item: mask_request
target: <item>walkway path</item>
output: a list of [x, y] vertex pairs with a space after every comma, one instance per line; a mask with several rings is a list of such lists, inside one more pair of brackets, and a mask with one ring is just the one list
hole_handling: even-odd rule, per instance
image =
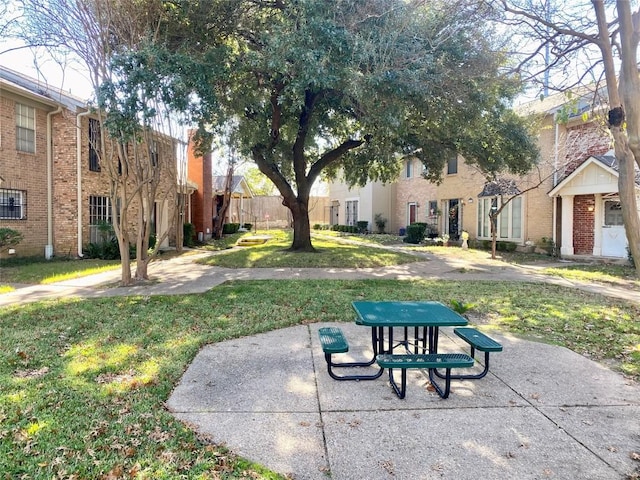
[[[566, 286], [640, 303], [640, 290], [621, 286], [575, 281], [543, 274], [542, 269], [550, 265], [516, 265], [503, 262], [476, 258], [470, 260], [463, 255], [440, 256], [423, 252], [419, 253], [404, 250], [424, 257], [423, 261], [381, 268], [247, 268], [231, 269], [201, 265], [194, 262], [198, 258], [211, 255], [211, 252], [195, 253], [152, 263], [149, 267], [150, 282], [130, 287], [119, 287], [120, 270], [116, 270], [94, 275], [47, 285], [24, 286], [13, 291], [0, 295], [0, 306], [13, 305], [36, 301], [73, 296], [88, 298], [109, 296], [178, 294], [199, 293], [204, 292], [228, 280], [263, 279], [396, 279], [400, 280], [423, 279], [519, 281], [526, 282], [543, 282]], [[403, 247], [386, 247], [396, 249]]]

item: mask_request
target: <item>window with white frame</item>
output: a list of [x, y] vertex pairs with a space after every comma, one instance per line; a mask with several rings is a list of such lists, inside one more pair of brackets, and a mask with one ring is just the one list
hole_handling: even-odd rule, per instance
[[18, 103], [15, 104], [16, 114], [16, 149], [19, 151], [29, 153], [35, 153], [35, 108]]
[[26, 191], [11, 189], [0, 189], [0, 219], [22, 220], [26, 219]]
[[[497, 238], [501, 240], [518, 242], [522, 241], [523, 235], [523, 202], [522, 197], [515, 197], [508, 203], [504, 207], [497, 219]], [[478, 206], [478, 237], [487, 239], [491, 238], [491, 229], [489, 215], [492, 208], [497, 210], [499, 199], [498, 197], [486, 197], [479, 199]]]
[[358, 200], [346, 200], [345, 205], [346, 225], [353, 226], [357, 226], [358, 216]]
[[89, 196], [89, 216], [90, 238], [90, 242], [95, 243], [101, 243], [106, 241], [109, 233], [107, 226], [112, 224], [112, 211], [110, 198], [105, 196]]
[[407, 160], [405, 164], [405, 169], [406, 167], [405, 174], [406, 178], [412, 178], [413, 176], [413, 160]]

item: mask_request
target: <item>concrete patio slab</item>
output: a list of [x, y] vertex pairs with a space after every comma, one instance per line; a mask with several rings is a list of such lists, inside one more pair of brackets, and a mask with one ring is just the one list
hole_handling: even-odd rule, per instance
[[[350, 323], [299, 326], [207, 346], [196, 357], [166, 405], [177, 417], [243, 456], [297, 480], [404, 479], [603, 479], [623, 479], [638, 466], [632, 455], [640, 449], [640, 388], [613, 371], [566, 349], [499, 334], [491, 334], [504, 344], [504, 351], [492, 354], [490, 373], [482, 380], [453, 381], [451, 397], [443, 401], [428, 385], [428, 377], [420, 371], [410, 371], [406, 400], [398, 399], [389, 386], [387, 376], [372, 381], [337, 381], [330, 379], [316, 333], [321, 326], [340, 326], [349, 340], [351, 357], [360, 358], [371, 354], [369, 329]], [[452, 351], [466, 349], [466, 345], [444, 328], [439, 348]]]

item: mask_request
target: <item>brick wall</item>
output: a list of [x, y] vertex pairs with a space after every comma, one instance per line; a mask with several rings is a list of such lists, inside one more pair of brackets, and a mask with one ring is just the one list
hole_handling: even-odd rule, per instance
[[[54, 107], [36, 102], [31, 98], [22, 99], [13, 94], [0, 93], [0, 175], [3, 179], [2, 188], [26, 191], [26, 220], [0, 220], [0, 226], [15, 229], [23, 234], [24, 240], [15, 248], [17, 256], [43, 256], [48, 241], [47, 234], [47, 148], [46, 141], [47, 113]], [[63, 109], [63, 111], [52, 116], [52, 199], [53, 253], [57, 256], [76, 256], [78, 252], [78, 181], [76, 113]], [[81, 118], [81, 156], [80, 167], [82, 183], [81, 202], [81, 241], [84, 247], [90, 240], [89, 223], [89, 199], [90, 195], [109, 196], [110, 184], [108, 169], [103, 168], [101, 172], [90, 172], [89, 165], [88, 117]], [[172, 216], [175, 212], [176, 168], [175, 149], [172, 140], [166, 137], [158, 137], [159, 146], [159, 160], [162, 169], [157, 191], [156, 201], [164, 200], [166, 206], [162, 213]], [[18, 152], [16, 148], [16, 131], [15, 106], [17, 102], [36, 107], [36, 154]], [[129, 212], [131, 241], [135, 241], [135, 229], [140, 201], [133, 199]], [[167, 225], [173, 218], [155, 219]], [[129, 185], [130, 192], [134, 189]]]
[[595, 218], [594, 216], [595, 206], [595, 199], [593, 195], [580, 195], [574, 197], [573, 228], [574, 236], [574, 254], [579, 255], [593, 255]]
[[565, 175], [570, 173], [588, 157], [596, 155], [602, 155], [609, 151], [613, 147], [611, 137], [607, 129], [595, 122], [581, 123], [568, 127], [566, 131], [566, 155], [565, 160], [566, 168]]
[[47, 198], [46, 181], [47, 177], [46, 136], [46, 111], [44, 105], [39, 105], [33, 101], [21, 100], [24, 104], [36, 107], [35, 114], [36, 150], [34, 154], [16, 151], [16, 100], [0, 91], [0, 175], [4, 180], [0, 188], [20, 190], [26, 192], [26, 219], [0, 219], [0, 226], [17, 230], [23, 234], [23, 241], [15, 248], [16, 254], [21, 256], [44, 255], [44, 247], [47, 241]]

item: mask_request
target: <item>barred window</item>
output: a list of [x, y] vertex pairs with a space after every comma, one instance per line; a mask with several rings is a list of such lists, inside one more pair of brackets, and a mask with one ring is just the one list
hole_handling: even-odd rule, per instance
[[107, 240], [106, 235], [105, 226], [112, 224], [112, 211], [110, 199], [109, 197], [99, 196], [89, 196], [89, 215], [90, 237], [90, 242], [95, 243], [101, 243]]
[[356, 226], [358, 221], [358, 200], [347, 200], [345, 208], [346, 219], [346, 225], [352, 226]]
[[35, 153], [35, 109], [32, 107], [17, 103], [16, 104], [16, 149], [19, 151], [29, 153]]
[[154, 140], [151, 140], [150, 143], [149, 153], [151, 164], [154, 167], [158, 166], [159, 157], [159, 153], [158, 142]]
[[99, 120], [91, 118], [89, 120], [89, 128], [88, 132], [89, 136], [89, 167], [90, 171], [99, 172], [100, 170], [100, 152], [101, 134]]
[[26, 219], [26, 191], [7, 189], [0, 189], [0, 219], [10, 219], [17, 220]]

